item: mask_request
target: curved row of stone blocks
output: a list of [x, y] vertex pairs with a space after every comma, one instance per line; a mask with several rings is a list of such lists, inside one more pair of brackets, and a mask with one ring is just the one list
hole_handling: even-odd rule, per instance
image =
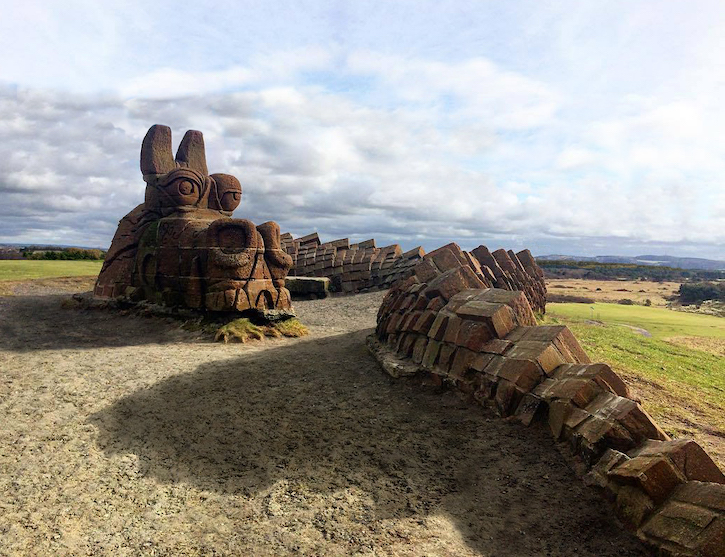
[[318, 277], [329, 277], [338, 290], [345, 292], [354, 292], [391, 287], [397, 281], [411, 276], [414, 267], [423, 261], [432, 266], [432, 272], [448, 269], [457, 262], [470, 266], [473, 271], [486, 286], [509, 290], [518, 290], [524, 292], [534, 311], [545, 312], [546, 290], [543, 271], [539, 268], [528, 249], [516, 253], [502, 249], [491, 252], [483, 244], [470, 252], [463, 251], [455, 244], [449, 244], [426, 255], [422, 247], [417, 247], [404, 253], [398, 244], [377, 248], [374, 239], [352, 245], [347, 238], [321, 243], [317, 232], [294, 240], [291, 234], [287, 233], [281, 236], [282, 247], [294, 262], [289, 276]]
[[547, 422], [555, 439], [565, 441], [590, 469], [585, 478], [615, 501], [619, 517], [645, 541], [658, 547], [663, 554], [725, 556], [725, 476], [701, 447], [691, 440], [671, 440], [638, 403], [631, 398], [626, 384], [606, 365], [592, 362], [566, 326], [538, 326], [528, 297], [519, 291], [490, 288], [473, 262], [461, 260], [460, 250], [453, 244], [426, 255], [407, 279], [398, 282], [386, 295], [378, 313], [376, 333], [369, 338], [369, 346], [387, 373], [397, 377], [408, 375], [422, 376], [427, 383], [450, 386], [472, 401], [491, 407], [502, 416], [514, 416], [527, 425], [538, 419]]

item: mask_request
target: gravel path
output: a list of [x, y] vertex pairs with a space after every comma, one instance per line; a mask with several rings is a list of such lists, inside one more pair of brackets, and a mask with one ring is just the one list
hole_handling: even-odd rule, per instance
[[351, 555], [620, 556], [649, 554], [615, 522], [609, 507], [575, 477], [545, 432], [508, 423], [445, 394], [386, 377], [365, 350], [364, 340], [373, 325], [382, 293], [296, 303], [298, 315], [311, 329], [310, 337], [234, 345], [213, 344], [167, 320], [61, 308], [62, 296], [49, 291], [48, 295], [0, 297], [0, 555]]

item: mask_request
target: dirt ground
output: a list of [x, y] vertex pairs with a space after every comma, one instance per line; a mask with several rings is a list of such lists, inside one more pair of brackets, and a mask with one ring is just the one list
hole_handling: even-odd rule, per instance
[[0, 555], [373, 555], [598, 556], [649, 555], [642, 545], [616, 522], [609, 506], [575, 476], [543, 430], [508, 423], [464, 404], [454, 396], [387, 378], [366, 351], [364, 340], [373, 324], [382, 293], [295, 303], [300, 319], [310, 328], [311, 336], [238, 345], [215, 344], [179, 327], [177, 322], [92, 310], [62, 309], [59, 288], [45, 288], [42, 294], [0, 298]]
[[615, 303], [622, 299], [630, 299], [642, 306], [648, 298], [653, 307], [667, 307], [668, 299], [679, 291], [680, 283], [676, 282], [630, 281], [621, 281], [615, 280], [603, 281], [580, 279], [547, 279], [546, 283], [549, 294], [560, 295], [581, 296], [592, 299], [596, 302]]

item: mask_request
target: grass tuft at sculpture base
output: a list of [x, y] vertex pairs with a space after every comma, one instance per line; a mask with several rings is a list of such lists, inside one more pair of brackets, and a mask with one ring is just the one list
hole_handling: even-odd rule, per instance
[[266, 337], [300, 337], [305, 336], [310, 332], [297, 318], [293, 318], [261, 325], [254, 324], [249, 318], [240, 318], [229, 322], [218, 329], [215, 335], [215, 341], [227, 343], [230, 342], [237, 342], [244, 343], [250, 340], [262, 340]]

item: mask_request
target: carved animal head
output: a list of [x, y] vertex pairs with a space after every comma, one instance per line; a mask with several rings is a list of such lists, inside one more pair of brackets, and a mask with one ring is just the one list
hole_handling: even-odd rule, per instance
[[173, 212], [183, 212], [209, 208], [223, 213], [228, 216], [237, 208], [241, 200], [242, 190], [240, 183], [234, 176], [223, 174], [209, 175], [206, 162], [204, 142], [202, 133], [195, 130], [187, 131], [178, 148], [175, 159], [172, 154], [172, 139], [171, 130], [168, 126], [154, 125], [148, 131], [142, 143], [140, 162], [140, 167], [144, 180], [147, 184], [145, 204], [147, 210], [160, 212], [164, 216]]

